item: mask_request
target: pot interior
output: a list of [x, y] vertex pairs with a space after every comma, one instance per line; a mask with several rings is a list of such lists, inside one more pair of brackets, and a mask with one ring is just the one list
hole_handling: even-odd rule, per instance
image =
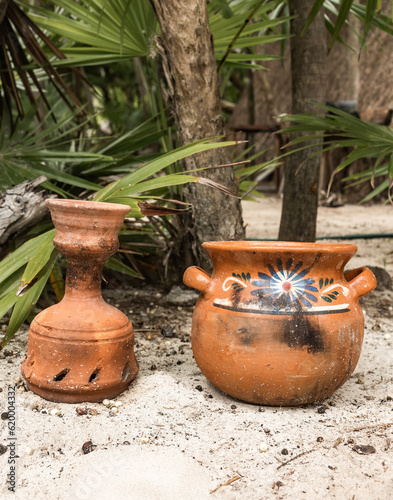
[[346, 264], [357, 251], [356, 245], [350, 244], [325, 243], [295, 242], [261, 241], [219, 241], [203, 243], [204, 247], [210, 256], [216, 271], [224, 266], [226, 270], [237, 273], [241, 270], [248, 268], [262, 268], [270, 264], [275, 265], [292, 267], [298, 265], [302, 267], [326, 267], [341, 273]]
[[221, 241], [207, 242], [203, 243], [203, 247], [209, 252], [255, 252], [294, 252], [292, 253], [309, 252], [338, 253], [350, 253], [354, 254], [357, 250], [357, 246], [353, 244], [327, 243], [326, 242], [322, 243], [277, 241], [258, 241], [244, 240], [242, 241]]

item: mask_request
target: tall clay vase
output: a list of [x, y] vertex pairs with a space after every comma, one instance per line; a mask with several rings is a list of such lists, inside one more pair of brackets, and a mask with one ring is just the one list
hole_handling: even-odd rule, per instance
[[125, 205], [84, 201], [52, 199], [47, 201], [56, 230], [54, 244], [67, 260], [66, 288], [64, 298], [57, 304], [39, 313], [30, 325], [27, 356], [22, 365], [22, 373], [30, 389], [42, 397], [52, 401], [72, 403], [81, 402], [94, 402], [113, 397], [124, 391], [137, 374], [138, 367], [134, 352], [134, 337], [132, 325], [124, 314], [104, 301], [101, 294], [102, 269], [106, 260], [117, 251], [119, 244], [117, 236], [129, 208]]
[[356, 245], [273, 242], [211, 242], [203, 244], [213, 261], [214, 269], [211, 276], [197, 267], [188, 268], [184, 277], [185, 284], [199, 290], [201, 294], [194, 311], [192, 330], [192, 346], [195, 359], [202, 372], [211, 383], [229, 395], [248, 402], [266, 405], [288, 406], [305, 404], [320, 400], [332, 394], [350, 377], [359, 359], [363, 339], [364, 321], [358, 299], [373, 289], [377, 283], [370, 269], [360, 268], [344, 273], [344, 267], [357, 250]]

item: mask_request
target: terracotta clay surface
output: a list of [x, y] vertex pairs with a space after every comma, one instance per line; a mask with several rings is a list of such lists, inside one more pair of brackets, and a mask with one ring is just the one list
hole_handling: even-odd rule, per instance
[[364, 321], [358, 299], [376, 287], [375, 277], [368, 268], [360, 268], [344, 273], [344, 267], [357, 250], [355, 245], [343, 244], [271, 242], [210, 242], [203, 245], [213, 260], [214, 268], [211, 276], [197, 267], [188, 268], [184, 277], [185, 284], [202, 292], [194, 310], [192, 333], [192, 346], [195, 359], [202, 372], [210, 382], [229, 395], [248, 402], [267, 405], [300, 405], [320, 400], [330, 395], [350, 377], [359, 359], [363, 339]]
[[138, 368], [134, 353], [134, 337], [132, 325], [124, 314], [103, 300], [101, 294], [102, 269], [106, 260], [117, 251], [119, 245], [117, 236], [126, 215], [130, 209], [125, 205], [84, 201], [52, 199], [47, 201], [56, 230], [54, 244], [67, 259], [66, 291], [60, 303], [39, 313], [30, 326], [27, 357], [22, 365], [22, 373], [30, 389], [45, 399], [62, 402], [91, 402], [114, 397], [124, 391], [137, 374]]

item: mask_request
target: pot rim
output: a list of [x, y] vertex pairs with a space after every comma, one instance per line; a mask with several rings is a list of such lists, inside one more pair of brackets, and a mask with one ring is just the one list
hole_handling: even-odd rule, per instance
[[321, 252], [333, 254], [336, 253], [351, 253], [355, 254], [358, 248], [356, 245], [344, 243], [323, 243], [278, 241], [248, 240], [242, 240], [238, 241], [218, 241], [204, 242], [203, 246], [207, 251], [211, 250], [228, 251], [226, 252], [241, 251], [249, 252], [251, 251], [261, 253], [268, 251], [281, 252], [289, 251], [298, 253], [306, 251]]
[[117, 211], [123, 213], [126, 209], [128, 213], [132, 209], [127, 205], [114, 203], [100, 202], [93, 201], [87, 200], [63, 199], [57, 198], [49, 198], [45, 202], [49, 209], [53, 208], [74, 209], [83, 209], [83, 211], [94, 211], [101, 210], [108, 211]]

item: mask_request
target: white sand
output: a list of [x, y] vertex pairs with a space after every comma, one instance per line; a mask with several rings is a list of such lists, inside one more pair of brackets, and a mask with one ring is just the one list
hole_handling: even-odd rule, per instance
[[[140, 373], [127, 391], [116, 399], [124, 403], [116, 414], [111, 415], [109, 409], [101, 404], [66, 405], [47, 402], [32, 393], [17, 389], [17, 479], [16, 494], [7, 493], [6, 475], [9, 471], [9, 450], [0, 456], [0, 497], [22, 499], [131, 499], [136, 500], [197, 499], [321, 499], [325, 498], [367, 500], [393, 498], [393, 409], [392, 292], [375, 292], [367, 303], [365, 340], [360, 362], [351, 379], [330, 398], [322, 403], [298, 408], [263, 408], [234, 400], [215, 389], [203, 376], [194, 362], [188, 337], [191, 325], [191, 308], [173, 309], [173, 321], [180, 331], [179, 338], [165, 338], [158, 331], [137, 333], [137, 354], [140, 364]], [[321, 208], [319, 222], [319, 234], [393, 232], [392, 207], [361, 207], [345, 206], [340, 208]], [[256, 204], [244, 203], [249, 238], [271, 238], [277, 236], [280, 202], [273, 200]], [[0, 412], [7, 411], [7, 387], [20, 378], [20, 365], [26, 351], [27, 332], [21, 330], [9, 346], [13, 356], [0, 355]], [[379, 240], [358, 240], [359, 253], [350, 267], [369, 264], [381, 266], [386, 262], [388, 271], [393, 274], [393, 241]], [[145, 316], [157, 315], [169, 311], [163, 302], [157, 302]], [[372, 445], [376, 453], [361, 455], [352, 449], [357, 445]], [[7, 420], [1, 420], [1, 444], [8, 444]], [[89, 439], [97, 446], [90, 454], [83, 455], [81, 447]], [[135, 294], [125, 291], [122, 295], [132, 310]], [[92, 409], [94, 414], [76, 415], [76, 407]], [[141, 319], [130, 312], [130, 319], [135, 323]], [[54, 408], [60, 411], [59, 416], [48, 413]]]

